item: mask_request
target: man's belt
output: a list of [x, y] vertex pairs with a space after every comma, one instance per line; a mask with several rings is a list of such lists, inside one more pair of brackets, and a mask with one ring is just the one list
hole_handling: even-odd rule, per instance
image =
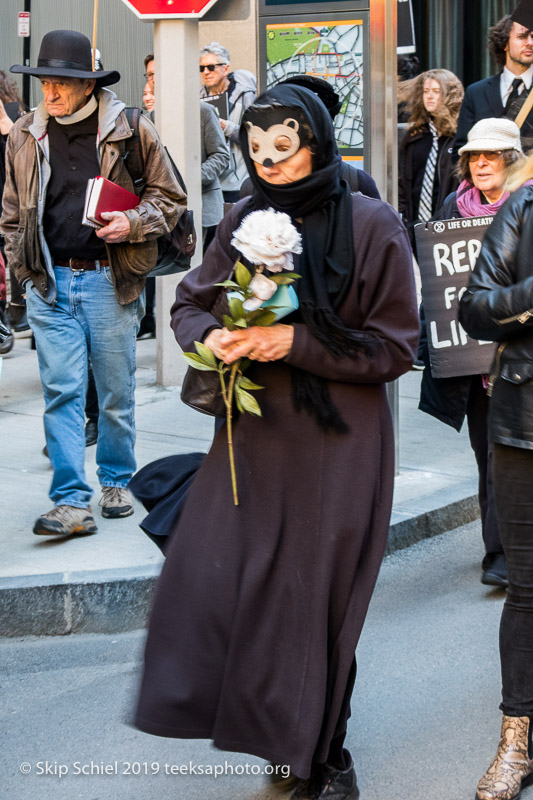
[[67, 260], [56, 259], [54, 263], [59, 266], [69, 267], [73, 270], [83, 270], [88, 271], [95, 270], [99, 267], [105, 267], [109, 266], [109, 259], [91, 260], [71, 258]]

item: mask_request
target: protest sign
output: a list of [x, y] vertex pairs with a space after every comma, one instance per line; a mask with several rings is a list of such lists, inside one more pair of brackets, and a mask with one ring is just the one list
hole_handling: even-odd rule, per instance
[[490, 342], [474, 340], [468, 337], [458, 320], [459, 301], [468, 284], [469, 276], [475, 265], [486, 230], [493, 220], [492, 216], [460, 218], [415, 225], [418, 260], [422, 281], [422, 294], [428, 339], [431, 370], [433, 377], [440, 378], [489, 373], [496, 346]]

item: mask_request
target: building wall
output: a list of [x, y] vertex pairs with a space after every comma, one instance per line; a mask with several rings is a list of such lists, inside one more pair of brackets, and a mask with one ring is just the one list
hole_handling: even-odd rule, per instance
[[[153, 51], [153, 24], [140, 21], [121, 0], [106, 0], [99, 3], [99, 14], [97, 47], [101, 52], [104, 69], [118, 69], [122, 76], [120, 83], [112, 87], [127, 105], [141, 105], [144, 82], [143, 56]], [[232, 57], [232, 66], [236, 68], [246, 68], [255, 72], [255, 4], [248, 0], [220, 0], [221, 16], [235, 14], [242, 18], [235, 20], [223, 19], [219, 21], [214, 20], [216, 5], [209, 14], [208, 19], [199, 23], [200, 45], [216, 40], [227, 47]], [[72, 29], [82, 31], [92, 40], [93, 18], [93, 2], [89, 0], [31, 0], [31, 66], [36, 65], [41, 39], [46, 32], [56, 29]], [[2, 24], [0, 28], [0, 68], [8, 71], [11, 64], [23, 64], [23, 39], [17, 36], [17, 13], [23, 9], [22, 0], [2, 0]], [[40, 101], [40, 91], [37, 78], [31, 78], [30, 104], [34, 106]], [[16, 76], [17, 84], [22, 92], [22, 76]], [[200, 75], [197, 84], [200, 88]]]
[[467, 85], [495, 73], [497, 68], [491, 61], [487, 49], [487, 35], [489, 27], [506, 14], [512, 13], [518, 4], [518, 0], [413, 0], [413, 7], [416, 33], [417, 53], [423, 70], [442, 67], [451, 70]]

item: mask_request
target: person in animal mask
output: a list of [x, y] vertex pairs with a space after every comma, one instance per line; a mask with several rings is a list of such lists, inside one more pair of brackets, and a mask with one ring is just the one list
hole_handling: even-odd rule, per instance
[[[331, 119], [322, 102], [306, 88], [280, 84], [259, 97], [244, 115], [240, 142], [253, 184], [253, 195], [236, 203], [220, 224], [203, 264], [181, 281], [172, 310], [172, 324], [181, 347], [188, 351], [200, 340], [228, 365], [245, 355], [252, 363], [246, 374], [260, 385], [261, 418], [241, 413], [234, 421], [233, 436], [239, 480], [240, 506], [234, 506], [227, 475], [227, 433], [223, 425], [194, 480], [171, 541], [157, 591], [148, 640], [136, 726], [159, 736], [211, 738], [217, 748], [252, 754], [292, 770], [293, 798], [355, 800], [359, 795], [352, 757], [344, 745], [356, 670], [354, 654], [380, 566], [388, 534], [394, 470], [393, 434], [385, 384], [410, 369], [418, 341], [418, 317], [408, 237], [396, 211], [381, 201], [352, 193], [343, 179]], [[214, 285], [231, 276], [238, 252], [231, 246], [232, 234], [251, 211], [270, 208], [286, 213], [301, 232], [303, 251], [294, 261], [299, 308], [274, 326], [229, 332], [210, 312], [221, 290]]]

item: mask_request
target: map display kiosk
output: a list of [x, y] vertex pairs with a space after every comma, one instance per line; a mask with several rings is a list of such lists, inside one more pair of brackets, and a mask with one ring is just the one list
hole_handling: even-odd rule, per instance
[[[337, 143], [343, 158], [370, 172], [377, 184], [383, 199], [397, 207], [397, 22], [398, 0], [306, 0], [305, 4], [298, 0], [259, 0], [258, 41], [259, 65], [259, 89], [263, 91], [278, 82], [295, 74], [308, 74], [328, 80], [344, 103], [335, 121]], [[399, 406], [398, 385], [396, 381], [386, 386], [394, 422], [396, 466], [399, 464]]]
[[384, 198], [393, 203], [396, 199], [396, 156], [394, 147], [396, 116], [396, 0], [308, 0], [304, 3], [294, 0], [260, 0], [258, 39], [259, 61], [259, 82], [261, 91], [293, 75], [305, 74], [326, 79], [340, 96], [342, 107], [334, 122], [337, 142], [342, 158], [372, 173]]

